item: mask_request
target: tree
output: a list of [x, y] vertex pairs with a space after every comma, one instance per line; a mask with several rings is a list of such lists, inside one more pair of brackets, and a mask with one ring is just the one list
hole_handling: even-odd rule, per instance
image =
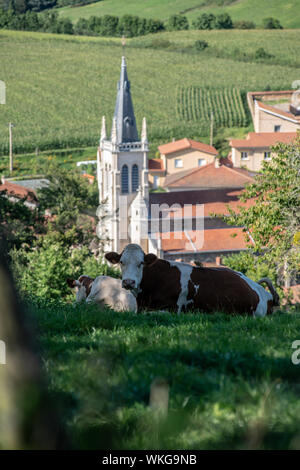
[[262, 259], [271, 269], [275, 269], [279, 280], [281, 276], [286, 284], [289, 278], [299, 272], [300, 260], [300, 251], [298, 241], [300, 237], [300, 135], [291, 145], [280, 144], [273, 148], [274, 155], [270, 162], [264, 162], [262, 172], [256, 177], [254, 182], [247, 186], [240, 199], [244, 202], [255, 197], [255, 204], [248, 208], [241, 207], [240, 212], [236, 213], [229, 208], [230, 217], [226, 217], [226, 222], [230, 225], [245, 227], [245, 231], [249, 231], [254, 243], [252, 251], [261, 255]]
[[202, 15], [198, 17], [195, 21], [193, 21], [192, 25], [194, 29], [205, 30], [210, 30], [215, 28], [216, 19], [215, 15], [211, 14], [203, 13]]
[[271, 17], [269, 17], [264, 19], [263, 20], [262, 22], [264, 30], [265, 29], [283, 29], [282, 25], [280, 24], [279, 20]]
[[36, 238], [36, 235], [44, 231], [43, 217], [38, 209], [30, 209], [25, 204], [25, 199], [18, 200], [14, 201], [10, 200], [6, 192], [1, 190], [0, 195], [0, 239], [5, 238], [8, 251], [14, 248], [18, 249], [22, 247], [30, 247]]
[[221, 14], [216, 16], [215, 27], [217, 29], [232, 29], [233, 27], [233, 22], [229, 14], [227, 13], [223, 13]]
[[173, 15], [168, 19], [167, 26], [167, 30], [171, 31], [180, 30], [185, 30], [189, 29], [189, 25], [187, 17], [182, 15]]

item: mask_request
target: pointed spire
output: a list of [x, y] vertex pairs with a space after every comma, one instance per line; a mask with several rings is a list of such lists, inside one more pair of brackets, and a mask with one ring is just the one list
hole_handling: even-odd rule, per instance
[[104, 141], [105, 140], [107, 136], [106, 135], [106, 123], [105, 116], [102, 116], [102, 122], [101, 133], [100, 142]]
[[117, 142], [117, 121], [115, 116], [113, 119], [113, 121], [111, 135], [111, 141], [113, 145], [114, 143], [114, 146]]
[[127, 74], [127, 69], [125, 57], [123, 55], [122, 59], [120, 79], [118, 83], [118, 89], [115, 110], [114, 117], [116, 118], [117, 136], [117, 144], [121, 143], [134, 142], [138, 141], [138, 136], [135, 117], [134, 113], [132, 100], [130, 90], [130, 83]]
[[146, 143], [148, 142], [147, 137], [147, 128], [146, 119], [144, 116], [142, 123], [141, 142]]

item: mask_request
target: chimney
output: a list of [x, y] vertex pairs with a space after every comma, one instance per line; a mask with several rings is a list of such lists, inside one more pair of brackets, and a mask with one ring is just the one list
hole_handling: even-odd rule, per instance
[[215, 168], [219, 168], [220, 166], [220, 162], [219, 158], [215, 157], [214, 161], [215, 165]]

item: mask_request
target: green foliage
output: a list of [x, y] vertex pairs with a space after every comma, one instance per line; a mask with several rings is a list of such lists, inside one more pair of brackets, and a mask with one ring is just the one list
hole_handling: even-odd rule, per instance
[[237, 126], [244, 126], [248, 123], [243, 104], [240, 90], [236, 89], [214, 89], [195, 87], [177, 87], [177, 107], [179, 116], [183, 119], [188, 121], [205, 122], [208, 128], [212, 112], [214, 116], [214, 123], [216, 127], [226, 126], [230, 127]]
[[195, 47], [197, 51], [201, 51], [205, 50], [208, 46], [208, 45], [207, 41], [203, 40], [197, 40], [195, 43]]
[[25, 200], [19, 200], [11, 201], [5, 191], [0, 191], [0, 240], [3, 236], [5, 238], [8, 251], [14, 248], [18, 249], [22, 247], [30, 247], [36, 238], [36, 233], [41, 233], [43, 230], [43, 217], [38, 209], [30, 209], [24, 204]]
[[235, 21], [233, 25], [234, 28], [237, 29], [247, 29], [245, 30], [251, 29], [255, 29], [256, 27], [255, 23], [251, 21], [245, 20], [241, 20], [239, 21]]
[[232, 29], [233, 27], [233, 23], [231, 18], [229, 14], [227, 13], [223, 13], [221, 14], [216, 16], [215, 24], [215, 28], [218, 29]]
[[19, 250], [11, 250], [12, 264], [15, 278], [22, 294], [49, 300], [66, 298], [73, 299], [73, 294], [66, 282], [67, 277], [76, 279], [83, 274], [87, 274], [93, 277], [101, 275], [111, 275], [116, 276], [116, 272], [108, 268], [107, 264], [102, 260], [98, 261], [93, 257], [86, 246], [75, 248], [71, 248], [66, 243], [66, 238], [60, 238], [50, 231], [47, 235], [43, 236], [31, 251]]
[[278, 19], [273, 18], [271, 17], [267, 17], [269, 18], [264, 18], [262, 22], [264, 29], [283, 29], [283, 28]]
[[[17, 125], [13, 130], [14, 153], [34, 152], [37, 146], [42, 153], [50, 149], [68, 149], [97, 145], [99, 138], [99, 118], [106, 114], [107, 122], [111, 122], [116, 95], [116, 86], [120, 72], [121, 41], [117, 39], [108, 39], [93, 37], [53, 35], [38, 33], [13, 32], [6, 30], [0, 33], [1, 80], [5, 81], [7, 88], [6, 105], [1, 107], [0, 122], [0, 155], [8, 155], [8, 134], [7, 123], [11, 121]], [[273, 89], [288, 89], [295, 78], [296, 66], [299, 61], [299, 34], [295, 31], [262, 30], [244, 31], [188, 31], [164, 33], [127, 40], [126, 53], [137, 125], [139, 129], [143, 116], [152, 116], [149, 125], [149, 141], [158, 146], [169, 139], [187, 137], [199, 139], [207, 135], [208, 124], [192, 125], [194, 121], [183, 119], [177, 108], [178, 87], [182, 85], [187, 88], [196, 86], [230, 89], [234, 86], [240, 90], [263, 90], [271, 80]], [[260, 46], [276, 57], [257, 66], [252, 53]], [[206, 40], [210, 46], [199, 55], [194, 49], [195, 40]], [[148, 46], [156, 39], [169, 47], [157, 51]], [[237, 43], [246, 56], [245, 62], [233, 56]], [[29, 174], [36, 165], [37, 159], [34, 155], [26, 166]], [[8, 160], [1, 159], [1, 166], [8, 168]], [[171, 50], [174, 43], [178, 45], [178, 51]], [[38, 159], [46, 159], [43, 154]], [[139, 43], [146, 46], [138, 48]], [[40, 73], [31, 73], [36, 69]]]
[[169, 18], [166, 25], [168, 31], [174, 31], [185, 30], [189, 29], [189, 25], [188, 20], [186, 16], [180, 15], [176, 14], [178, 15], [173, 15], [170, 17]]
[[[101, 311], [95, 306], [76, 306], [39, 299], [28, 305], [37, 320], [43, 361], [52, 393], [60, 407], [73, 447], [83, 449], [228, 449], [298, 449], [299, 421], [299, 369], [291, 363], [292, 343], [299, 336], [300, 314], [278, 314], [263, 318], [194, 314], [174, 315], [166, 313], [135, 314]], [[169, 385], [169, 413], [161, 417], [149, 405], [150, 386], [157, 377], [163, 377]]]
[[203, 30], [208, 30], [215, 29], [216, 18], [215, 15], [211, 14], [203, 13], [203, 14], [193, 21], [192, 25], [194, 29]]
[[274, 57], [273, 55], [265, 51], [265, 49], [261, 47], [262, 48], [258, 48], [255, 52], [255, 58], [258, 59], [268, 59]]

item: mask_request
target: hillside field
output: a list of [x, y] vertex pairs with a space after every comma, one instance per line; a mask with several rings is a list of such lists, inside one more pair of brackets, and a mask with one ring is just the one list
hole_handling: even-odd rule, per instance
[[[0, 107], [0, 154], [8, 154], [8, 123], [13, 121], [14, 149], [16, 153], [34, 152], [37, 146], [40, 150], [96, 146], [99, 138], [102, 115], [106, 115], [109, 133], [115, 103], [117, 84], [119, 77], [122, 51], [119, 39], [67, 36], [42, 33], [18, 32], [2, 30], [0, 34], [0, 79], [6, 83], [6, 104]], [[268, 87], [276, 89], [290, 88], [292, 82], [300, 77], [299, 55], [300, 37], [297, 31], [234, 31], [188, 32], [166, 33], [129, 40], [126, 52], [128, 70], [138, 128], [140, 129], [143, 116], [147, 117], [150, 143], [157, 145], [175, 137], [205, 138], [208, 134], [209, 121], [193, 122], [183, 119], [176, 111], [178, 87], [209, 87], [214, 89], [233, 88], [243, 91], [264, 89]], [[252, 60], [250, 56], [241, 60], [235, 58], [235, 50], [237, 46], [247, 54], [261, 47], [275, 56], [267, 63]], [[208, 52], [196, 53], [192, 47], [197, 39], [205, 39], [209, 44]]]
[[234, 21], [241, 20], [249, 20], [254, 21], [257, 25], [261, 25], [263, 18], [272, 17], [279, 19], [284, 28], [300, 28], [300, 12], [298, 0], [240, 0], [223, 2], [228, 4], [227, 6], [219, 6], [222, 2], [217, 0], [147, 0], [147, 2], [136, 0], [104, 0], [88, 5], [74, 8], [66, 7], [59, 9], [61, 15], [69, 18], [73, 21], [77, 21], [81, 17], [87, 18], [93, 15], [100, 16], [107, 14], [119, 16], [127, 14], [137, 15], [141, 17], [165, 20], [172, 14], [183, 14], [187, 16], [190, 22], [205, 12], [217, 14], [228, 12]]
[[[94, 305], [74, 307], [70, 304], [41, 301], [30, 308], [38, 324], [38, 335], [44, 367], [48, 378], [49, 389], [59, 409], [73, 448], [120, 449], [300, 449], [300, 435], [299, 366], [291, 362], [293, 341], [299, 339], [300, 313], [276, 313], [272, 316], [256, 319], [248, 317], [222, 315], [150, 313], [136, 314], [99, 311]], [[149, 406], [150, 387], [154, 381], [169, 385], [169, 409], [167, 417], [157, 415]]]

